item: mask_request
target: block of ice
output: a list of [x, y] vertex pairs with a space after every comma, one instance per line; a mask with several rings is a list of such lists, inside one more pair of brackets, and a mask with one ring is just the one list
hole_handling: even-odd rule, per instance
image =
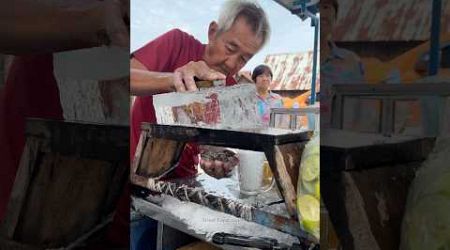
[[153, 99], [158, 124], [175, 125], [180, 125], [217, 128], [223, 129], [228, 128], [257, 128], [262, 126], [256, 107], [257, 100], [255, 84], [240, 84], [227, 87], [217, 87], [204, 89], [194, 92], [186, 92], [180, 93], [175, 92], [155, 95]]

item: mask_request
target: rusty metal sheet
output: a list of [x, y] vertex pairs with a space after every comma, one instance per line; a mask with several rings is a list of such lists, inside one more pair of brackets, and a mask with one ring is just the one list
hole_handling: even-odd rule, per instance
[[[271, 67], [273, 74], [273, 80], [270, 87], [271, 90], [310, 90], [312, 78], [313, 52], [309, 50], [308, 52], [294, 53], [289, 53], [268, 55], [265, 60], [264, 63]], [[317, 73], [316, 89], [320, 89], [320, 75]], [[320, 72], [320, 65], [316, 71]]]
[[[399, 0], [395, 1], [383, 0], [339, 0], [339, 11], [337, 23], [334, 33], [334, 40], [339, 41], [424, 41], [429, 39], [430, 35], [432, 1], [426, 0]], [[450, 1], [444, 0], [442, 3], [441, 32], [450, 32]]]

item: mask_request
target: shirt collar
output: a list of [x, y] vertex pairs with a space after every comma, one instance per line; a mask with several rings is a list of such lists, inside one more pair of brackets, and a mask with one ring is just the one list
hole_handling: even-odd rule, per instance
[[328, 44], [331, 49], [331, 57], [337, 58], [340, 59], [344, 59], [345, 57], [345, 56], [342, 52], [340, 48], [339, 49], [333, 41], [329, 41]]
[[270, 89], [269, 92], [266, 98], [264, 98], [257, 93], [257, 97], [263, 100], [266, 100], [270, 98], [274, 98], [274, 94]]

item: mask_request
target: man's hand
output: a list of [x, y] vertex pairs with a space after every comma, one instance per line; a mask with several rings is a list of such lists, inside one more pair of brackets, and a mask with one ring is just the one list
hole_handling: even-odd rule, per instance
[[194, 76], [202, 80], [225, 80], [227, 76], [210, 68], [204, 61], [194, 62], [192, 61], [187, 64], [175, 70], [174, 75], [174, 85], [176, 92], [194, 91], [198, 89], [195, 83]]
[[229, 176], [231, 172], [238, 163], [238, 159], [235, 153], [228, 150], [223, 150], [211, 149], [213, 150], [203, 151], [201, 154], [200, 167], [209, 175], [218, 179]]

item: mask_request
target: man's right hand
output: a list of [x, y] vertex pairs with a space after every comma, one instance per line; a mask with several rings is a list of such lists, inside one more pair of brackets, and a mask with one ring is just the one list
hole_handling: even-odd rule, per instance
[[179, 68], [174, 71], [174, 87], [177, 92], [196, 91], [197, 87], [195, 83], [194, 76], [202, 80], [225, 80], [226, 76], [223, 74], [210, 68], [204, 61], [198, 61], [196, 62], [192, 61], [187, 64]]

